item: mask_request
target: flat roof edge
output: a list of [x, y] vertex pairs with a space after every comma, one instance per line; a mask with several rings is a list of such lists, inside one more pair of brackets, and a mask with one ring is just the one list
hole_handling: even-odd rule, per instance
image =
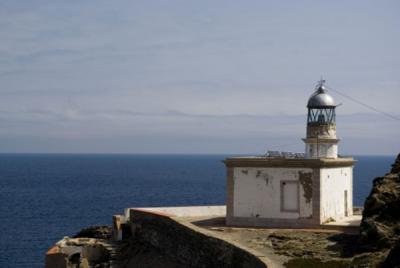
[[332, 159], [328, 158], [312, 159], [281, 158], [259, 157], [233, 157], [231, 158], [227, 158], [223, 161], [227, 167], [344, 167], [353, 166], [357, 161], [351, 157], [345, 158], [338, 158]]

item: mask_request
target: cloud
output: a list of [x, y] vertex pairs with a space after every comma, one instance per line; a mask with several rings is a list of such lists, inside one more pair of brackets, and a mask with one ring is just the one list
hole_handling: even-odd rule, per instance
[[[173, 111], [157, 114], [142, 114], [127, 110], [79, 111], [66, 111], [62, 115], [40, 110], [16, 114], [1, 113], [6, 117], [0, 117], [0, 121], [3, 127], [0, 133], [1, 145], [4, 151], [42, 151], [42, 148], [49, 148], [53, 152], [111, 152], [130, 153], [135, 152], [194, 153], [254, 153], [261, 154], [268, 149], [273, 150], [303, 151], [304, 146], [301, 139], [305, 134], [305, 116], [234, 115], [189, 114]], [[383, 118], [379, 115], [363, 114], [338, 116], [338, 134], [341, 139], [340, 146], [340, 152], [346, 154], [359, 154], [368, 153], [371, 148], [382, 154], [395, 154], [399, 148], [389, 144], [396, 144], [397, 138], [400, 134], [399, 128], [389, 119]], [[374, 129], [380, 129], [380, 136], [374, 135]], [[359, 123], [369, 119], [369, 124]], [[26, 142], [20, 143], [20, 138]], [[50, 141], [46, 146], [45, 140]], [[32, 143], [27, 146], [28, 140]]]
[[[298, 141], [294, 148], [300, 150], [303, 146], [299, 138], [304, 135], [305, 105], [317, 79], [322, 73], [330, 86], [390, 114], [398, 114], [400, 55], [397, 51], [399, 46], [397, 3], [393, 2], [384, 7], [375, 3], [329, 3], [313, 5], [239, 1], [234, 3], [209, 1], [196, 2], [162, 1], [141, 2], [129, 1], [100, 1], [92, 2], [36, 1], [22, 4], [16, 1], [2, 1], [0, 11], [0, 103], [1, 137], [9, 143], [4, 143], [3, 151], [67, 150], [153, 152], [193, 152], [256, 151], [267, 146], [289, 144], [294, 140]], [[398, 123], [370, 113], [367, 109], [331, 91], [337, 103], [344, 103], [338, 109], [338, 123], [342, 134], [355, 142], [345, 144], [351, 150], [366, 152], [391, 152], [397, 150]], [[378, 142], [383, 133], [385, 146], [366, 149], [356, 139]], [[123, 146], [123, 142], [132, 146]]]

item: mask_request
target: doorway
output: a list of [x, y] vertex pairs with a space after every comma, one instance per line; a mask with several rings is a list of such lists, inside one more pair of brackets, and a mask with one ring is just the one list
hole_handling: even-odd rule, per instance
[[299, 204], [299, 182], [297, 181], [281, 181], [281, 211], [284, 212], [298, 212], [300, 211]]

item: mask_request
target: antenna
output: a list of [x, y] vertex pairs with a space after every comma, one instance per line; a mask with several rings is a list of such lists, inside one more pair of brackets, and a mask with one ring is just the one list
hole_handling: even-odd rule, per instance
[[323, 86], [325, 84], [326, 80], [324, 80], [322, 75], [321, 74], [320, 79], [321, 80], [317, 81], [316, 90]]

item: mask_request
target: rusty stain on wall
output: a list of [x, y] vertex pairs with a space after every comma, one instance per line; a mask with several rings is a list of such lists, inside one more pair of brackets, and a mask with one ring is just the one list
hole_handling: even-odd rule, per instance
[[272, 180], [272, 176], [271, 176], [268, 174], [265, 174], [263, 175], [266, 185], [269, 186], [267, 185], [271, 182], [269, 181]]
[[257, 170], [256, 173], [256, 178], [260, 178], [258, 177], [262, 176], [265, 182], [266, 186], [268, 186], [268, 185], [272, 179], [272, 175], [271, 177], [268, 173], [263, 173], [262, 170]]
[[312, 198], [312, 173], [310, 172], [305, 172], [299, 171], [299, 181], [303, 187], [304, 197], [307, 203], [310, 203]]

